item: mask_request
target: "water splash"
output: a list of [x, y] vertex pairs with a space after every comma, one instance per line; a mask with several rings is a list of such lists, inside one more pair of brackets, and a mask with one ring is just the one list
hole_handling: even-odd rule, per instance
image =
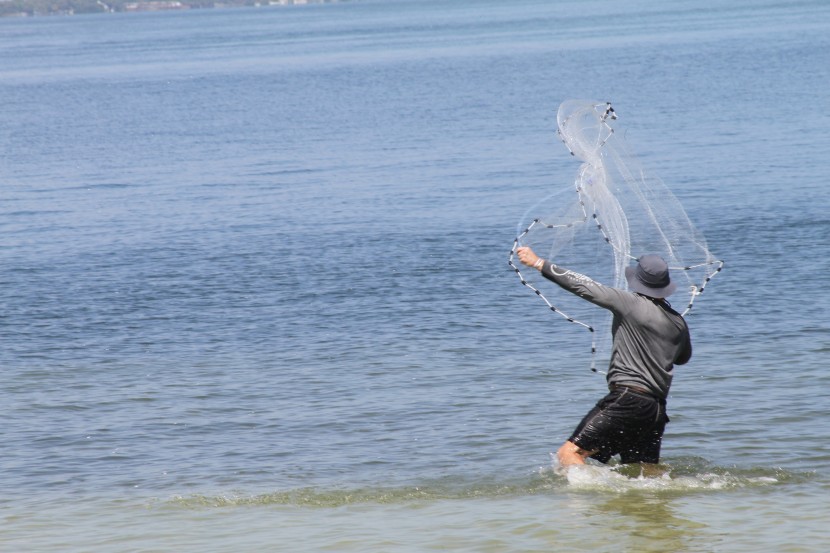
[[747, 469], [735, 467], [729, 468], [713, 466], [702, 458], [679, 459], [669, 464], [646, 466], [637, 464], [631, 465], [608, 465], [588, 464], [581, 466], [561, 467], [554, 458], [551, 466], [539, 470], [555, 474], [566, 482], [570, 488], [614, 492], [648, 491], [681, 493], [705, 490], [726, 490], [740, 488], [775, 485], [798, 479], [797, 475], [786, 472], [780, 469], [751, 468]]

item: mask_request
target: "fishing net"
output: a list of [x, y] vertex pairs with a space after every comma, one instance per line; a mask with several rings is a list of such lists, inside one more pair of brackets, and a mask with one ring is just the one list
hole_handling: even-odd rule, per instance
[[709, 252], [704, 236], [693, 225], [678, 199], [658, 177], [645, 171], [627, 147], [621, 132], [616, 127], [617, 115], [611, 104], [571, 99], [561, 105], [557, 113], [558, 134], [573, 156], [581, 160], [574, 184], [555, 191], [532, 207], [519, 224], [508, 262], [525, 285], [537, 294], [554, 314], [591, 332], [591, 369], [596, 372], [597, 360], [604, 360], [610, 345], [611, 313], [558, 288], [534, 269], [520, 265], [515, 253], [519, 246], [529, 246], [540, 256], [558, 265], [583, 274], [603, 284], [623, 289], [627, 288], [624, 270], [642, 255], [652, 253], [661, 255], [669, 266], [678, 290], [669, 298], [676, 309], [686, 315], [709, 281], [724, 265]]

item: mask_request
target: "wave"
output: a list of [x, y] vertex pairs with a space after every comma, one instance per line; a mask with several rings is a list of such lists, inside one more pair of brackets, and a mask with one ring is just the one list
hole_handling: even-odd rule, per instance
[[277, 505], [316, 508], [331, 508], [354, 504], [396, 504], [450, 500], [492, 499], [561, 493], [565, 491], [584, 491], [614, 494], [627, 493], [669, 494], [676, 495], [767, 486], [777, 486], [808, 480], [810, 475], [788, 472], [779, 468], [761, 468], [717, 467], [700, 458], [688, 458], [646, 468], [639, 465], [606, 465], [592, 464], [564, 469], [555, 463], [539, 469], [532, 474], [513, 478], [498, 478], [491, 475], [456, 475], [410, 485], [392, 486], [338, 487], [333, 488], [305, 487], [252, 495], [239, 493], [217, 494], [197, 494], [170, 498], [169, 504], [189, 508]]

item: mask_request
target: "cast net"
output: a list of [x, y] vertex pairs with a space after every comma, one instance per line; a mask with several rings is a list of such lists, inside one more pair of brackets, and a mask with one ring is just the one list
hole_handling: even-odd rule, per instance
[[611, 313], [558, 288], [534, 269], [520, 265], [515, 253], [519, 246], [529, 246], [540, 256], [560, 266], [583, 274], [603, 284], [623, 289], [627, 288], [624, 270], [642, 255], [652, 253], [661, 255], [669, 266], [678, 290], [669, 298], [676, 309], [686, 315], [711, 279], [724, 265], [709, 252], [705, 238], [691, 222], [682, 205], [661, 179], [644, 170], [627, 146], [615, 124], [617, 116], [611, 104], [571, 99], [561, 105], [557, 113], [558, 134], [571, 153], [581, 161], [574, 184], [555, 191], [532, 207], [520, 223], [508, 262], [525, 286], [533, 290], [556, 315], [591, 332], [591, 370], [596, 371], [597, 362], [605, 361], [610, 345]]

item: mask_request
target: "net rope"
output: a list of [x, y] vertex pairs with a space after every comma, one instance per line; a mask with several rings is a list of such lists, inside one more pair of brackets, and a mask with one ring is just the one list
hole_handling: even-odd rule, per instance
[[[559, 288], [531, 269], [523, 273], [515, 259], [517, 248], [527, 245], [543, 258], [610, 286], [626, 290], [625, 268], [645, 254], [657, 253], [667, 261], [679, 289], [671, 299], [685, 301], [683, 316], [687, 315], [712, 278], [722, 270], [724, 262], [715, 258], [709, 250], [704, 236], [693, 224], [679, 201], [661, 179], [646, 171], [629, 149], [618, 128], [616, 112], [610, 103], [580, 100], [570, 100], [562, 103], [557, 113], [558, 135], [573, 156], [582, 161], [573, 185], [555, 191], [535, 204], [520, 222], [507, 262], [523, 284], [542, 299], [550, 311], [591, 333], [591, 371], [596, 372], [597, 359], [610, 347], [611, 314], [569, 293], [557, 293], [556, 305], [549, 299], [546, 290]], [[544, 214], [527, 221], [531, 212]]]

